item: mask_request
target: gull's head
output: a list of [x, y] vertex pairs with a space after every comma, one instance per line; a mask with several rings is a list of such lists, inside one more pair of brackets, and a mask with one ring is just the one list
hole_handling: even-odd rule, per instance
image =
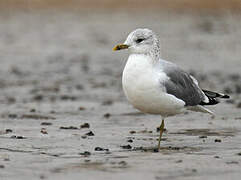
[[113, 49], [114, 51], [118, 50], [127, 49], [132, 53], [143, 54], [148, 54], [159, 53], [159, 42], [157, 37], [153, 31], [149, 29], [136, 29], [129, 34], [125, 42], [114, 47]]

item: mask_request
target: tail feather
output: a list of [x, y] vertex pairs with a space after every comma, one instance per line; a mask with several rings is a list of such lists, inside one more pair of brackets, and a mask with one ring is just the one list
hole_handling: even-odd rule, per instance
[[229, 96], [221, 93], [218, 93], [206, 90], [202, 90], [207, 97], [208, 97], [209, 101], [210, 102], [203, 102], [203, 101], [199, 104], [202, 105], [214, 105], [219, 103], [219, 100], [215, 98], [224, 98], [226, 99], [231, 98]]
[[198, 106], [188, 106], [187, 109], [192, 111], [199, 112], [208, 113], [212, 115], [213, 116], [215, 116], [215, 114], [210, 110], [200, 105], [196, 105]]

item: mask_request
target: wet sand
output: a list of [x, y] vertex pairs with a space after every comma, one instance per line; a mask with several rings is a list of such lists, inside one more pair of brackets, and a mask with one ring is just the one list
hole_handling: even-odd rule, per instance
[[[0, 175], [1, 179], [47, 179], [51, 180], [74, 179], [157, 179], [239, 179], [241, 175], [241, 76], [241, 45], [240, 41], [241, 33], [240, 14], [234, 14], [227, 12], [220, 14], [195, 13], [197, 14], [163, 12], [159, 13], [103, 13], [84, 12], [86, 13], [50, 11], [29, 11], [11, 14], [7, 13], [0, 16], [0, 62]], [[147, 115], [138, 112], [129, 104], [124, 96], [121, 86], [121, 74], [127, 58], [127, 52], [112, 52], [112, 48], [115, 44], [123, 42], [128, 33], [138, 27], [149, 27], [159, 34], [162, 42], [162, 56], [181, 66], [197, 78], [203, 88], [228, 93], [232, 98], [215, 106], [209, 108], [217, 114], [213, 120], [209, 115], [197, 113], [188, 113], [175, 117], [171, 117], [166, 120], [166, 131], [163, 138], [161, 152], [157, 153], [153, 151], [157, 144], [158, 134], [157, 129], [161, 120], [159, 116]]]

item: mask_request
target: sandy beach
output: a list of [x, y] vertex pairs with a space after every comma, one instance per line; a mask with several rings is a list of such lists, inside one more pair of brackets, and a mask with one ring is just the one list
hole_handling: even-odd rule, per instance
[[[93, 180], [116, 179], [142, 179], [169, 180], [235, 179], [239, 179], [241, 175], [241, 75], [241, 45], [240, 41], [241, 33], [241, 14], [237, 14], [226, 11], [222, 13], [201, 13], [163, 11], [163, 12], [132, 13], [128, 11], [108, 12], [101, 11], [97, 13], [90, 11], [73, 12], [65, 11], [37, 10], [39, 11], [21, 11], [14, 13], [1, 13], [0, 20], [0, 163], [0, 180], [7, 180], [46, 179], [50, 180], [79, 179]], [[231, 99], [209, 108], [217, 114], [214, 119], [206, 114], [188, 112], [182, 115], [171, 117], [166, 120], [166, 129], [161, 146], [161, 152], [157, 153], [153, 151], [157, 144], [158, 134], [157, 129], [162, 119], [158, 116], [143, 114], [134, 109], [127, 101], [123, 93], [121, 83], [121, 74], [128, 56], [127, 52], [113, 52], [112, 47], [118, 43], [123, 42], [128, 34], [137, 27], [147, 27], [154, 30], [160, 37], [162, 53], [162, 57], [177, 64], [197, 78], [203, 88], [230, 94]]]

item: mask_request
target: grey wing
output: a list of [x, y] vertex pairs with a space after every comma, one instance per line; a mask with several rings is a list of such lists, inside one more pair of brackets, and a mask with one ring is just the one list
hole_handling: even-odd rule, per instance
[[166, 87], [166, 92], [173, 95], [179, 99], [183, 100], [184, 101], [186, 106], [193, 106], [198, 105], [203, 101], [205, 100], [205, 96], [201, 89], [200, 89], [196, 80], [191, 76], [187, 73], [183, 71], [177, 67], [171, 67], [173, 68], [169, 68], [165, 69], [165, 72], [169, 78], [164, 83], [165, 89]]

